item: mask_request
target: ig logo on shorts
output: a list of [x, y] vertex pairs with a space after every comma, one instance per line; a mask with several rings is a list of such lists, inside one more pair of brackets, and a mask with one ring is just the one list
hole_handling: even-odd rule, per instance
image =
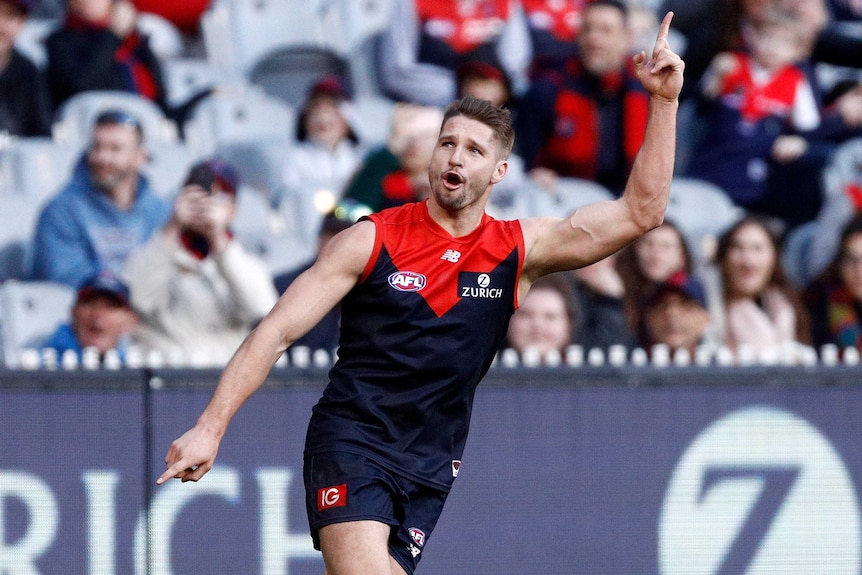
[[809, 575], [815, 573], [835, 575], [860, 575], [860, 520], [858, 502], [851, 478], [839, 455], [825, 436], [809, 423], [792, 413], [771, 407], [755, 407], [734, 412], [713, 423], [692, 442], [677, 464], [669, 483], [659, 521], [658, 559], [660, 575], [764, 575], [778, 573], [785, 575]]

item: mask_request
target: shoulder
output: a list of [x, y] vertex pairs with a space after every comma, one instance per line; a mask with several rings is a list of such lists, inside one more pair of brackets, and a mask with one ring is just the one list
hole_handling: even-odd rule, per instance
[[359, 264], [360, 271], [364, 268], [374, 248], [377, 234], [375, 222], [369, 220], [362, 220], [339, 233], [330, 240], [322, 251], [318, 260], [329, 260], [351, 268]]
[[42, 208], [41, 213], [43, 217], [51, 217], [64, 216], [71, 212], [75, 212], [79, 211], [85, 202], [85, 198], [80, 186], [73, 181], [67, 184], [56, 193]]

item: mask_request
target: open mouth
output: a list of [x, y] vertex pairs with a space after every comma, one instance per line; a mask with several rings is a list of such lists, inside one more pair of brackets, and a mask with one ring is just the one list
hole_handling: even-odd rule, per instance
[[462, 176], [456, 172], [451, 171], [444, 174], [443, 179], [444, 182], [449, 188], [453, 189], [458, 187], [465, 182]]

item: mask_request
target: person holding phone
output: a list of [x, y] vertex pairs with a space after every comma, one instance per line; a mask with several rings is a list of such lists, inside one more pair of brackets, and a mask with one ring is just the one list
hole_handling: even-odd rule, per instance
[[213, 366], [224, 365], [244, 338], [275, 303], [277, 296], [270, 271], [261, 259], [245, 250], [233, 236], [230, 227], [236, 213], [237, 175], [232, 166], [217, 158], [209, 158], [193, 166], [175, 202], [170, 220], [149, 242], [130, 255], [122, 273], [130, 289], [132, 304], [142, 319], [134, 339], [146, 350], [155, 350], [173, 363], [197, 366]]

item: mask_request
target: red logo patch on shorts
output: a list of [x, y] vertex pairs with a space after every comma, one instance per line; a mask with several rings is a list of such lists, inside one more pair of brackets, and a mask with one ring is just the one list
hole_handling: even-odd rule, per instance
[[317, 506], [319, 511], [329, 508], [338, 507], [342, 507], [347, 505], [347, 484], [341, 484], [341, 485], [324, 488], [318, 490], [317, 499]]

